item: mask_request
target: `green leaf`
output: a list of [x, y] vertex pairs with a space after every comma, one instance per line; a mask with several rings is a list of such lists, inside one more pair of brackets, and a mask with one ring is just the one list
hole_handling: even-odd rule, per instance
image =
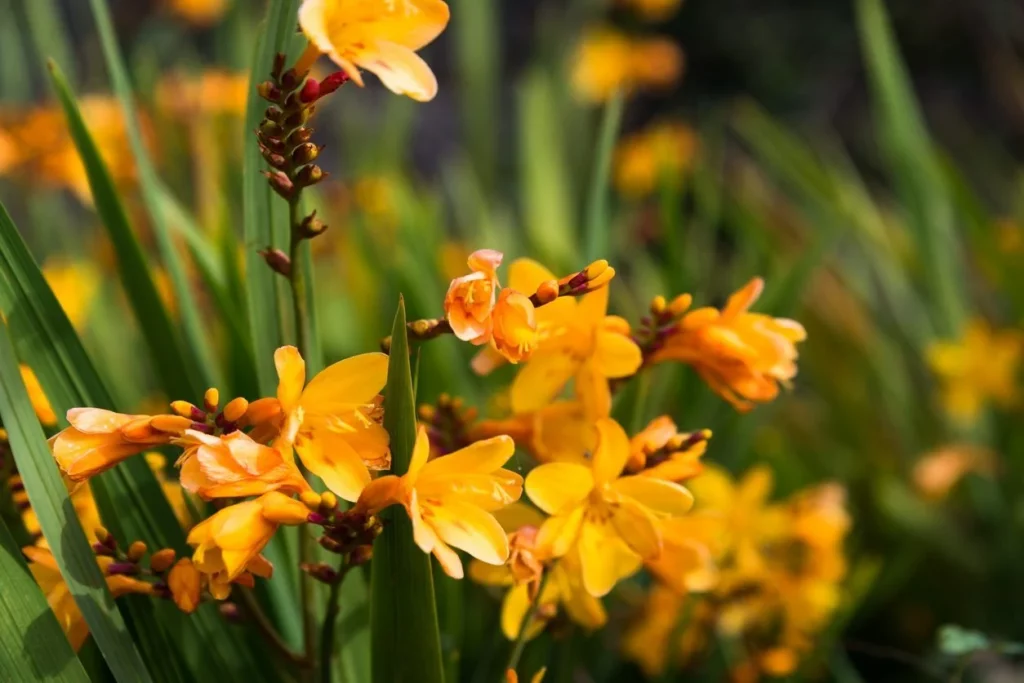
[[0, 585], [3, 589], [0, 593], [0, 680], [9, 681], [43, 680], [73, 683], [88, 683], [89, 679], [81, 663], [69, 644], [59, 624], [24, 561], [20, 548], [4, 523], [0, 519]]
[[[58, 416], [76, 405], [117, 409], [71, 325], [5, 210], [0, 204], [0, 309], [6, 313], [20, 358], [33, 369]], [[189, 618], [164, 600], [154, 604], [148, 599], [122, 601], [140, 648], [152, 664], [152, 673], [162, 681], [193, 681], [198, 671], [223, 680], [233, 680], [238, 676], [258, 677], [266, 669], [262, 651], [244, 645], [238, 629], [226, 629], [213, 604], [205, 606]], [[121, 539], [143, 540], [152, 548], [172, 547], [182, 551], [186, 548], [183, 533], [155, 475], [143, 458], [132, 458], [89, 482], [105, 526]], [[183, 670], [184, 662], [189, 662], [192, 673]]]
[[[21, 379], [19, 364], [5, 323], [0, 322], [0, 411], [18, 469], [33, 509], [66, 583], [117, 681], [145, 682], [151, 679], [107, 588], [105, 579], [82, 529], [47, 444], [45, 435], [35, 415], [26, 389]], [[5, 585], [3, 593], [11, 590]]]
[[266, 166], [252, 135], [262, 119], [266, 104], [258, 95], [255, 85], [269, 78], [275, 54], [287, 51], [295, 30], [298, 0], [280, 0], [269, 3], [266, 23], [259, 37], [250, 74], [250, 84], [244, 133], [243, 190], [243, 205], [246, 267], [245, 271], [249, 322], [260, 393], [264, 396], [275, 395], [277, 380], [272, 353], [284, 343], [285, 311], [284, 305], [286, 281], [264, 264], [256, 252], [269, 246], [288, 251], [288, 221], [286, 204], [270, 189], [261, 172]]
[[610, 228], [609, 211], [609, 183], [614, 149], [621, 125], [625, 99], [623, 93], [619, 90], [606, 105], [602, 119], [598, 140], [594, 166], [589, 191], [586, 220], [585, 245], [586, 260], [590, 262], [608, 256], [610, 245], [609, 232]]
[[[430, 559], [413, 541], [412, 522], [401, 506], [391, 506], [380, 513], [385, 529], [374, 544], [371, 586], [371, 628], [372, 682], [377, 683], [443, 683], [444, 679], [438, 623]], [[384, 408], [384, 424], [391, 438], [392, 473], [401, 476], [408, 471], [416, 435], [415, 400], [411, 372], [404, 300], [400, 299], [392, 331], [392, 341]]]
[[113, 90], [119, 101], [123, 112], [127, 137], [133, 152], [142, 196], [162, 260], [170, 279], [177, 302], [184, 339], [187, 343], [182, 350], [190, 365], [177, 368], [177, 372], [186, 376], [194, 386], [193, 396], [198, 397], [207, 386], [221, 386], [222, 381], [215, 363], [209, 335], [205, 333], [199, 314], [200, 309], [190, 288], [187, 271], [160, 205], [160, 180], [144, 144], [136, 110], [137, 105], [113, 27], [106, 0], [89, 0], [91, 6]]
[[869, 79], [875, 100], [876, 118], [892, 178], [921, 252], [929, 291], [934, 302], [932, 313], [938, 332], [945, 337], [957, 337], [966, 316], [963, 264], [960, 259], [960, 241], [956, 233], [951, 191], [944, 179], [940, 164], [912, 89], [906, 68], [900, 57], [888, 15], [882, 0], [858, 0], [858, 23]]
[[159, 296], [141, 247], [131, 226], [109, 172], [87, 128], [65, 78], [59, 67], [50, 61], [51, 80], [65, 114], [70, 132], [87, 174], [95, 205], [115, 249], [121, 283], [149, 348], [153, 367], [160, 376], [164, 390], [174, 398], [187, 398], [201, 395], [203, 390], [201, 379], [195, 373], [195, 366], [189, 362], [184, 354], [174, 326]]

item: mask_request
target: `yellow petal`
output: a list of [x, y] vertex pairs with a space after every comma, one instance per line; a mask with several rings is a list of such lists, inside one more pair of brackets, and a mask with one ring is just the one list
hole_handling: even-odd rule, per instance
[[549, 514], [557, 515], [581, 504], [594, 488], [594, 478], [590, 469], [582, 465], [573, 463], [548, 463], [535, 468], [526, 477], [525, 485], [527, 493], [533, 503]]
[[346, 501], [355, 502], [371, 479], [369, 472], [360, 455], [356, 452], [342, 435], [323, 430], [317, 432], [313, 438], [302, 437], [295, 443], [295, 449], [306, 468], [321, 479], [330, 490]]
[[401, 482], [400, 478], [394, 475], [388, 475], [371, 481], [365, 486], [358, 499], [356, 508], [360, 511], [369, 514], [376, 514], [381, 510], [391, 505], [403, 503]]
[[422, 468], [419, 475], [420, 480], [425, 482], [433, 477], [477, 473], [490, 473], [501, 468], [514, 453], [515, 444], [510, 437], [502, 435], [474, 443], [462, 449], [427, 462]]
[[607, 377], [600, 370], [594, 358], [589, 358], [579, 366], [574, 379], [574, 389], [575, 395], [582, 407], [585, 419], [589, 422], [610, 416], [612, 399]]
[[673, 482], [642, 476], [622, 477], [611, 484], [612, 488], [619, 493], [628, 496], [637, 502], [657, 513], [669, 516], [678, 516], [686, 514], [692, 508], [694, 500], [693, 495], [684, 487]]
[[528, 295], [532, 295], [542, 282], [559, 279], [551, 271], [536, 261], [526, 258], [521, 258], [512, 262], [508, 268], [509, 282], [509, 287]]
[[584, 295], [579, 301], [577, 308], [577, 320], [582, 325], [589, 327], [596, 327], [602, 322], [607, 313], [609, 294], [609, 287], [605, 286]]
[[523, 502], [517, 502], [493, 513], [495, 517], [507, 533], [515, 532], [524, 526], [531, 526], [539, 528], [545, 519], [544, 515], [536, 509]]
[[575, 623], [589, 630], [595, 630], [603, 626], [607, 621], [607, 615], [600, 600], [587, 592], [583, 586], [579, 571], [578, 560], [572, 564], [564, 560], [560, 566], [552, 570], [551, 581], [559, 584], [559, 594], [566, 612]]
[[394, 93], [408, 96], [417, 101], [424, 102], [432, 100], [437, 95], [438, 85], [435, 75], [425, 61], [409, 48], [393, 43], [381, 41], [369, 46], [352, 59], [357, 65], [377, 75], [385, 86]]
[[549, 555], [555, 557], [559, 557], [566, 554], [577, 541], [583, 521], [585, 511], [585, 507], [581, 505], [564, 514], [553, 516], [544, 521], [539, 530], [536, 541], [537, 553], [541, 555]]
[[598, 331], [594, 356], [594, 362], [598, 371], [605, 377], [616, 378], [632, 376], [639, 368], [642, 362], [642, 352], [635, 342], [628, 336], [620, 333], [603, 329]]
[[108, 434], [116, 431], [139, 416], [116, 413], [108, 410], [93, 408], [74, 408], [67, 411], [67, 420], [77, 430], [87, 434]]
[[504, 531], [494, 517], [477, 507], [454, 500], [447, 500], [441, 505], [427, 507], [433, 514], [431, 522], [440, 538], [447, 544], [464, 551], [483, 562], [494, 565], [502, 565], [507, 561], [509, 552], [507, 537]]
[[632, 552], [615, 534], [607, 524], [584, 523], [577, 544], [581, 566], [583, 586], [590, 595], [597, 597], [607, 595], [618, 581], [630, 575], [639, 569], [642, 563], [640, 556]]
[[305, 363], [298, 350], [292, 346], [283, 346], [275, 351], [274, 358], [279, 381], [277, 392], [277, 397], [285, 413], [291, 413], [299, 404], [305, 382]]
[[420, 479], [415, 486], [422, 497], [442, 499], [454, 498], [489, 511], [499, 510], [519, 499], [522, 493], [523, 478], [515, 472], [500, 469], [492, 474], [453, 474], [432, 477], [428, 480]]
[[418, 478], [422, 469], [427, 462], [429, 457], [430, 447], [429, 441], [425, 427], [421, 424], [418, 428], [412, 455], [406, 476], [409, 481], [415, 482]]
[[315, 376], [302, 393], [301, 403], [306, 411], [326, 414], [370, 404], [385, 386], [387, 379], [388, 356], [382, 353], [369, 353], [359, 355], [334, 363]]
[[611, 523], [617, 534], [629, 547], [643, 558], [648, 559], [656, 558], [662, 551], [662, 541], [656, 525], [656, 519], [644, 506], [630, 498], [623, 498], [613, 509]]
[[578, 369], [579, 364], [570, 354], [554, 351], [538, 351], [522, 367], [516, 376], [511, 389], [511, 404], [514, 413], [532, 412], [541, 409], [555, 399]]
[[485, 563], [479, 560], [475, 560], [470, 563], [468, 575], [473, 581], [482, 585], [497, 586], [509, 586], [513, 585], [515, 578], [507, 565], [497, 566]]
[[[532, 604], [529, 587], [526, 583], [510, 588], [503, 601], [501, 615], [501, 625], [504, 635], [510, 640], [516, 640], [525, 618]], [[527, 640], [534, 638], [542, 632], [548, 621], [540, 616], [543, 612], [554, 612], [550, 609], [539, 612], [527, 626], [525, 636]], [[558, 588], [550, 581], [538, 598], [542, 606], [553, 606], [557, 604], [559, 597]]]
[[625, 432], [617, 422], [610, 418], [599, 419], [596, 425], [598, 436], [597, 444], [592, 463], [593, 475], [596, 485], [601, 485], [616, 479], [621, 473], [630, 455], [629, 440]]

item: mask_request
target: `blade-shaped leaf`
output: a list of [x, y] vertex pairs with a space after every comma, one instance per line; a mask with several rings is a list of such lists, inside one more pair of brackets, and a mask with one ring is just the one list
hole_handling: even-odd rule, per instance
[[95, 205], [115, 249], [120, 279], [150, 351], [154, 368], [159, 375], [168, 394], [177, 398], [186, 398], [201, 395], [203, 389], [201, 381], [184, 354], [176, 331], [158, 293], [141, 247], [126, 215], [109, 172], [87, 128], [65, 78], [57, 65], [50, 61], [51, 80], [66, 117], [70, 133], [87, 174]]
[[162, 260], [168, 274], [177, 301], [183, 335], [187, 343], [182, 350], [191, 367], [177, 369], [199, 384], [195, 397], [207, 386], [220, 386], [222, 383], [210, 344], [210, 335], [205, 333], [199, 315], [199, 307], [191, 290], [185, 266], [161, 207], [160, 181], [144, 144], [136, 110], [136, 102], [114, 30], [106, 0], [89, 0], [91, 6], [113, 91], [120, 103], [124, 115], [126, 134], [134, 156], [142, 196]]
[[[372, 679], [374, 683], [440, 683], [444, 681], [438, 624], [430, 559], [413, 541], [412, 524], [404, 509], [392, 505], [381, 513], [385, 529], [374, 544], [371, 585], [371, 633]], [[384, 423], [391, 438], [392, 472], [400, 476], [408, 470], [416, 434], [415, 400], [411, 373], [404, 301], [400, 300], [393, 328], [385, 403]]]
[[593, 173], [589, 190], [584, 239], [586, 260], [590, 261], [607, 257], [610, 246], [609, 187], [613, 154], [622, 119], [625, 99], [622, 92], [617, 92], [605, 106], [598, 139]]
[[20, 373], [19, 364], [5, 323], [0, 322], [0, 411], [18, 469], [33, 509], [66, 583], [94, 637], [116, 678], [123, 682], [150, 681], [150, 677], [107, 588], [105, 579], [82, 529], [47, 444], [45, 435], [35, 415]]
[[[116, 408], [79, 339], [5, 210], [0, 204], [0, 309], [6, 312], [21, 359], [33, 369], [58, 416], [75, 406]], [[138, 643], [152, 667], [152, 672], [160, 681], [192, 681], [201, 672], [227, 681], [239, 676], [258, 676], [266, 670], [263, 651], [244, 645], [238, 629], [228, 629], [210, 604], [189, 617], [167, 602], [154, 603], [127, 600], [125, 608]], [[89, 482], [105, 526], [119, 538], [145, 541], [152, 548], [171, 547], [184, 550], [184, 535], [158, 481], [144, 459], [134, 457]], [[182, 668], [187, 661], [191, 672]]]
[[5, 524], [0, 519], [0, 596], [0, 680], [9, 681], [44, 680], [71, 683], [88, 683], [89, 678], [68, 642], [59, 624], [25, 563], [20, 549]]

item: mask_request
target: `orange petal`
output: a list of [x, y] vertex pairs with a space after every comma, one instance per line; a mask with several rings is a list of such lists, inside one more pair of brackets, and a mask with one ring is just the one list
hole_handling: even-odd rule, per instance
[[285, 414], [290, 413], [299, 405], [306, 376], [305, 363], [298, 350], [292, 346], [283, 346], [275, 351], [274, 358], [279, 381], [277, 392], [277, 397]]

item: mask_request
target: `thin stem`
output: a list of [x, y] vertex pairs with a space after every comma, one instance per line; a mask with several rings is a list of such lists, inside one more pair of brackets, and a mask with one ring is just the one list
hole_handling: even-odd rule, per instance
[[252, 593], [249, 589], [240, 588], [235, 592], [240, 598], [239, 602], [248, 614], [264, 639], [283, 658], [304, 668], [310, 666], [311, 660], [302, 654], [293, 651], [284, 641], [262, 609]]
[[524, 651], [527, 641], [527, 634], [530, 625], [536, 616], [539, 609], [542, 595], [550, 575], [550, 568], [543, 573], [535, 595], [526, 614], [521, 622], [516, 640], [508, 661], [504, 670], [515, 670]]
[[339, 599], [341, 586], [351, 566], [339, 566], [339, 572], [336, 581], [331, 584], [326, 613], [321, 630], [320, 653], [320, 675], [322, 683], [332, 683], [331, 659], [333, 654], [334, 636], [337, 619], [340, 609]]

